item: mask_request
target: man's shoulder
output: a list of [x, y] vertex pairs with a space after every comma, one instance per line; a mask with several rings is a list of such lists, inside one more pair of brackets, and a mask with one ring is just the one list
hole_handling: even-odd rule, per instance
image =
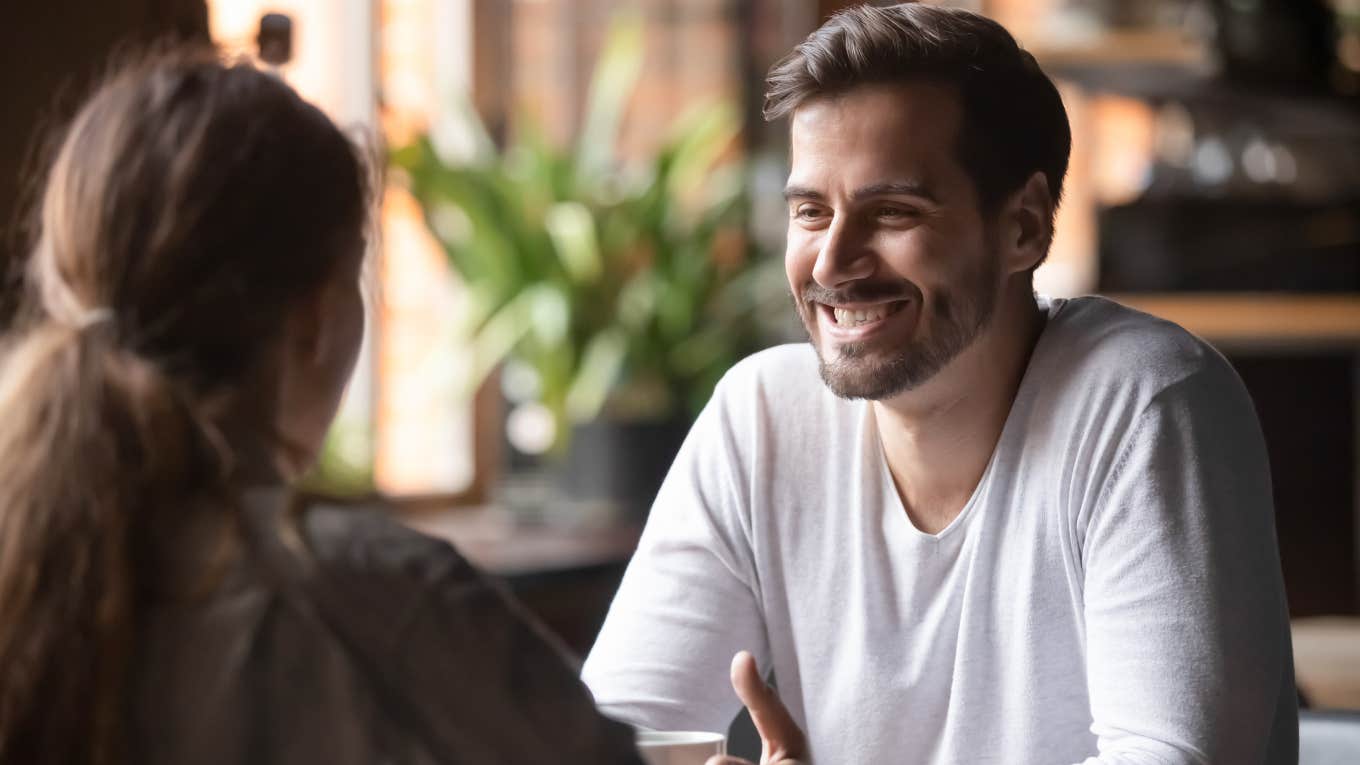
[[1140, 398], [1155, 395], [1168, 388], [1201, 382], [1216, 385], [1237, 378], [1228, 362], [1208, 344], [1178, 325], [1101, 297], [1084, 297], [1054, 302], [1050, 310], [1049, 325], [1036, 350], [1045, 378], [1060, 387], [1069, 387], [1084, 391], [1137, 392]]
[[756, 353], [732, 366], [718, 385], [706, 412], [697, 426], [712, 435], [738, 443], [749, 444], [754, 439], [767, 444], [799, 443], [802, 439], [824, 437], [831, 430], [850, 426], [855, 420], [851, 410], [857, 404], [837, 397], [828, 390], [821, 378], [817, 353], [808, 343], [776, 346]]
[[747, 402], [759, 401], [780, 410], [789, 405], [812, 402], [829, 394], [819, 377], [817, 352], [807, 343], [791, 343], [776, 346], [754, 353], [732, 366], [724, 376], [719, 386], [719, 394], [729, 400], [734, 398]]
[[767, 383], [774, 378], [790, 384], [814, 387], [820, 384], [816, 352], [808, 342], [780, 344], [754, 353], [732, 366], [725, 377], [734, 380], [740, 380], [747, 384], [758, 384]]

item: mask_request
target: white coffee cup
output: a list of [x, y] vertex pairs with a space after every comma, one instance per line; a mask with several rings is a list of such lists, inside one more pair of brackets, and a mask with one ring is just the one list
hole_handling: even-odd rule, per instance
[[726, 753], [726, 740], [723, 734], [712, 732], [684, 731], [638, 731], [636, 740], [638, 748], [644, 761], [649, 765], [703, 765], [709, 757]]

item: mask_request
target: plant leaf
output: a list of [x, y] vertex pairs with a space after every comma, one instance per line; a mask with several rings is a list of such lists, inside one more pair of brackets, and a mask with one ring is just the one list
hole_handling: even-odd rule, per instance
[[683, 199], [701, 192], [708, 193], [707, 178], [716, 163], [730, 148], [740, 133], [740, 120], [736, 107], [731, 103], [726, 101], [694, 108], [678, 121], [674, 142], [674, 156], [670, 179], [672, 195]]
[[616, 15], [606, 38], [605, 46], [597, 62], [589, 91], [585, 113], [585, 119], [577, 149], [578, 174], [593, 181], [607, 173], [614, 165], [614, 151], [623, 117], [641, 73], [644, 49], [644, 24], [638, 13]]
[[477, 389], [486, 378], [511, 352], [529, 332], [531, 328], [528, 294], [523, 294], [508, 302], [492, 315], [474, 338], [472, 344], [472, 368], [467, 378], [469, 389], [463, 393], [470, 394]]
[[440, 116], [431, 127], [429, 138], [436, 155], [444, 164], [484, 166], [494, 163], [497, 155], [496, 146], [471, 100], [464, 91], [456, 90], [449, 93], [443, 93], [439, 111]]
[[557, 254], [569, 277], [577, 283], [584, 284], [597, 281], [602, 273], [603, 266], [599, 242], [596, 235], [594, 217], [586, 206], [579, 202], [558, 202], [547, 209], [544, 222]]
[[576, 376], [568, 390], [565, 403], [568, 417], [577, 422], [593, 419], [599, 414], [622, 370], [626, 356], [627, 340], [623, 332], [615, 328], [610, 328], [594, 336], [585, 347]]

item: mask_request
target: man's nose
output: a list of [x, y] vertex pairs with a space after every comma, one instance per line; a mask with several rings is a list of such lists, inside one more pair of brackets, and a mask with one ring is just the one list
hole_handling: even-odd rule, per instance
[[836, 215], [823, 239], [812, 273], [814, 281], [824, 288], [834, 289], [848, 283], [870, 277], [876, 265], [874, 256], [862, 232], [858, 231], [844, 216]]

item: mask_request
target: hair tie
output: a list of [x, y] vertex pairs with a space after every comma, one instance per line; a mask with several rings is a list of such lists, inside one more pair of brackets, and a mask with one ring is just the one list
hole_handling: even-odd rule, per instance
[[84, 331], [101, 324], [114, 321], [115, 315], [111, 309], [104, 307], [97, 307], [99, 308], [88, 309], [82, 312], [75, 320], [72, 324], [77, 330]]
[[54, 321], [79, 332], [83, 332], [104, 323], [113, 321], [116, 317], [114, 311], [106, 306], [86, 307], [57, 268], [56, 261], [49, 248], [42, 241], [34, 257], [33, 264], [42, 304], [48, 316]]

